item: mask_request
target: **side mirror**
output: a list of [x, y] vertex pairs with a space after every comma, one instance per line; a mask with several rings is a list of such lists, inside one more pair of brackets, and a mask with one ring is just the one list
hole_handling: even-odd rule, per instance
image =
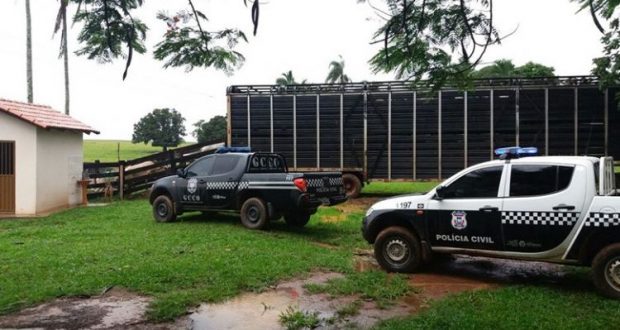
[[179, 177], [184, 178], [186, 177], [186, 174], [185, 169], [177, 169], [177, 172], [176, 173]]
[[446, 187], [441, 185], [437, 187], [435, 191], [435, 199], [440, 200], [442, 200], [444, 197], [444, 195]]

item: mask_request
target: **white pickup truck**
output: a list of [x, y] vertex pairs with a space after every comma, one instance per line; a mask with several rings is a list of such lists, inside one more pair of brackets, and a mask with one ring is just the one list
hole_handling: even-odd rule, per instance
[[426, 194], [401, 196], [381, 201], [373, 205], [367, 212], [363, 222], [363, 235], [368, 242], [374, 245], [375, 257], [384, 269], [395, 272], [411, 272], [430, 260], [433, 254], [463, 254], [588, 266], [592, 266], [594, 285], [606, 296], [620, 299], [620, 198], [616, 196], [613, 158], [607, 157], [601, 158], [568, 156], [534, 157], [520, 158], [518, 147], [504, 154], [505, 159], [486, 162], [468, 168], [456, 174]]

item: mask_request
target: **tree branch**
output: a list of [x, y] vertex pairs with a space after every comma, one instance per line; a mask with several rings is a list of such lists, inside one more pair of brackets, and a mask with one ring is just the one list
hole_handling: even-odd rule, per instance
[[203, 52], [207, 55], [209, 54], [208, 47], [208, 39], [205, 34], [200, 23], [199, 18], [201, 17], [199, 17], [192, 1], [193, 0], [188, 0], [192, 10], [202, 38], [205, 44], [204, 43], [205, 48], [201, 47], [200, 47]]
[[594, 7], [593, 0], [588, 0], [589, 4], [590, 12], [595, 25], [599, 31], [603, 34], [605, 34], [605, 30], [604, 29], [600, 23], [596, 15], [596, 10]]

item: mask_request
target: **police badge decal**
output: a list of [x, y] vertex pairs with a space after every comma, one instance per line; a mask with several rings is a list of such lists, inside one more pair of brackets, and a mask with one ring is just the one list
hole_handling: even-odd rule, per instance
[[196, 192], [197, 188], [197, 180], [196, 178], [192, 178], [188, 180], [187, 185], [187, 190], [190, 194], [194, 194]]
[[453, 227], [454, 228], [458, 230], [462, 230], [466, 228], [467, 227], [466, 212], [462, 211], [454, 211], [451, 213], [452, 217], [451, 223]]

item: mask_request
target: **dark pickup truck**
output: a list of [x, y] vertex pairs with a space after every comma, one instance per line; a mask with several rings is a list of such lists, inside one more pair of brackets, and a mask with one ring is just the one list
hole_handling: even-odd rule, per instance
[[156, 221], [163, 222], [175, 221], [176, 216], [188, 211], [200, 211], [204, 212], [226, 210], [239, 211], [242, 224], [249, 229], [263, 229], [268, 225], [270, 220], [276, 220], [283, 216], [288, 225], [304, 227], [320, 205], [334, 205], [347, 200], [340, 172], [302, 173], [289, 173], [285, 160], [280, 154], [240, 152], [236, 149], [224, 149], [215, 154], [200, 158], [175, 175], [160, 179], [153, 184], [150, 193], [150, 202], [153, 207], [153, 215]]

